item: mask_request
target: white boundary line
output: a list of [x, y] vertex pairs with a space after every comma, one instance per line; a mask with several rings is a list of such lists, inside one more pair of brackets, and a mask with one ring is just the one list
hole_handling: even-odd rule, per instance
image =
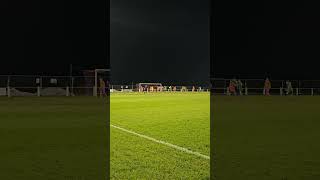
[[112, 127], [117, 129], [128, 133], [131, 134], [147, 139], [154, 142], [168, 146], [177, 150], [183, 151], [183, 152], [197, 156], [202, 158], [207, 159], [209, 160], [210, 158], [209, 156], [201, 154], [202, 153], [192, 151], [187, 149], [170, 143], [163, 141], [155, 139], [151, 137], [134, 132], [130, 130], [125, 129], [114, 125], [109, 125]]

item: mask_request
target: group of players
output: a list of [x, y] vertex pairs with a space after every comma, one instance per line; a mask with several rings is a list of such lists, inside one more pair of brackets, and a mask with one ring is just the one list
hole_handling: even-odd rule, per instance
[[[141, 92], [167, 92], [165, 91], [172, 92], [176, 92], [178, 90], [177, 87], [178, 86], [149, 86], [145, 85], [147, 86], [139, 86], [138, 91]], [[196, 88], [194, 85], [191, 90], [191, 92], [197, 92], [195, 91], [199, 92], [203, 90], [202, 89], [201, 87]], [[180, 91], [183, 92], [187, 92], [188, 90], [186, 86], [181, 86]]]
[[241, 80], [237, 80], [234, 78], [235, 79], [231, 79], [229, 83], [228, 92], [231, 95], [238, 95], [238, 91], [240, 96], [241, 94], [242, 96], [243, 90], [243, 82], [242, 84]]
[[[242, 84], [241, 80], [234, 79], [230, 80], [228, 88], [228, 94], [231, 95], [242, 95], [243, 93], [243, 82]], [[271, 82], [269, 79], [270, 78], [266, 78], [264, 83], [263, 94], [267, 96], [270, 96]], [[291, 82], [287, 80], [286, 82], [285, 95], [293, 95], [293, 88]]]
[[[229, 95], [243, 95], [243, 90], [244, 90], [242, 81], [240, 79], [238, 80], [234, 78], [230, 80], [228, 88], [227, 87], [228, 91], [227, 91]], [[170, 91], [176, 92], [178, 87], [174, 86], [140, 86], [139, 88], [139, 92], [155, 92]], [[108, 87], [109, 83], [106, 84], [102, 78], [100, 78], [99, 81], [100, 86], [99, 88], [100, 96], [103, 97], [107, 95], [106, 91], [109, 91]], [[263, 94], [267, 96], [270, 96], [271, 82], [268, 77], [266, 78], [264, 83]], [[293, 95], [293, 88], [291, 82], [287, 80], [286, 82], [285, 95]], [[193, 92], [198, 91], [202, 91], [201, 87], [195, 88], [197, 87], [193, 86], [191, 91]], [[181, 92], [188, 91], [186, 87], [182, 85]]]

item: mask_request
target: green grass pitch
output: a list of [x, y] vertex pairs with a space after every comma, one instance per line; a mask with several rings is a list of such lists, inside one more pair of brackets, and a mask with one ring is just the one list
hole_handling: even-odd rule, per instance
[[[0, 136], [3, 140], [0, 146], [1, 161], [0, 168], [0, 179], [12, 180], [21, 179], [31, 179], [35, 180], [50, 179], [54, 180], [58, 179], [65, 180], [75, 179], [83, 180], [92, 179], [99, 180], [106, 179], [106, 119], [106, 103], [101, 98], [85, 97], [24, 97], [10, 98], [2, 97], [0, 101]], [[111, 123], [118, 126], [138, 133], [201, 153], [209, 156], [209, 94], [205, 93], [131, 94], [112, 94], [111, 99]], [[209, 160], [151, 141], [116, 129], [111, 127], [111, 179], [209, 179]]]
[[[266, 97], [258, 96], [237, 97], [217, 96], [213, 98], [214, 124], [214, 168], [213, 177], [218, 180], [240, 179], [247, 180], [260, 179], [264, 180], [275, 179], [283, 180], [320, 179], [320, 145], [318, 141], [320, 137], [320, 116], [319, 105], [320, 97], [296, 96], [281, 97], [277, 96]], [[43, 97], [7, 98], [0, 98], [0, 138], [1, 142], [0, 147], [1, 160], [0, 169], [0, 179], [10, 180], [23, 179], [53, 179], [105, 179], [106, 161], [106, 128], [105, 118], [107, 114], [105, 107], [106, 103], [102, 99], [90, 97], [71, 97], [51, 98]], [[123, 128], [204, 154], [209, 156], [209, 94], [205, 93], [165, 93], [153, 94], [112, 94], [111, 99], [111, 123]], [[201, 158], [111, 127], [111, 179], [209, 179], [209, 160]]]
[[[210, 152], [210, 102], [209, 93], [148, 93], [146, 94], [115, 94], [111, 96], [111, 124], [163, 141], [209, 156]], [[142, 138], [111, 127], [111, 178], [116, 179], [209, 179], [210, 175], [210, 160], [180, 151], [171, 147]]]
[[54, 97], [50, 98], [44, 97], [26, 97], [8, 98], [4, 97], [0, 99], [0, 166], [0, 180], [16, 180], [20, 179], [41, 180], [89, 180], [93, 179], [98, 180], [106, 179], [106, 170], [107, 166], [106, 155], [107, 146], [106, 141], [106, 103], [101, 99], [90, 97], [64, 97], [58, 98]]
[[320, 179], [320, 96], [274, 96], [266, 97], [258, 96], [238, 97], [216, 96], [213, 99], [213, 104], [212, 108], [214, 116], [214, 155], [213, 159], [215, 164], [213, 173], [216, 180], [221, 180], [283, 180], [313, 180]]

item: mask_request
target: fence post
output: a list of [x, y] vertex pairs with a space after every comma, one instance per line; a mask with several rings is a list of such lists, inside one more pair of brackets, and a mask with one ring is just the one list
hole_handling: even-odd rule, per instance
[[7, 90], [7, 96], [10, 97], [11, 97], [10, 88], [8, 85]]
[[313, 90], [313, 88], [311, 88], [311, 96], [313, 96], [314, 95]]
[[40, 91], [40, 86], [38, 86], [37, 89], [37, 95], [39, 98], [41, 94]]
[[245, 87], [245, 95], [248, 95], [248, 89], [249, 88]]
[[[227, 87], [227, 82], [228, 81], [224, 80], [224, 90], [228, 90]], [[228, 95], [228, 92], [224, 92], [227, 93]]]
[[39, 82], [41, 89], [43, 85], [42, 84], [42, 75], [39, 79], [40, 82]]
[[72, 75], [71, 84], [71, 92], [70, 90], [72, 96], [74, 94], [73, 90], [74, 92], [74, 77]]
[[95, 85], [93, 88], [93, 96], [97, 96], [97, 87]]
[[283, 95], [282, 86], [280, 89], [280, 96], [282, 96]]
[[67, 86], [66, 89], [66, 96], [67, 96], [71, 95], [69, 93], [69, 86]]
[[299, 88], [296, 88], [296, 94], [298, 97], [299, 93]]
[[7, 79], [7, 87], [10, 87], [10, 76], [8, 76]]

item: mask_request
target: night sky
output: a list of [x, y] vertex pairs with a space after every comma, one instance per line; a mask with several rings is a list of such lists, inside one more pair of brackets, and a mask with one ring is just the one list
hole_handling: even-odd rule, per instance
[[[215, 32], [215, 44], [210, 47], [215, 49], [215, 56], [213, 60], [212, 67], [214, 77], [262, 78], [267, 75], [274, 79], [319, 79], [317, 62], [319, 58], [319, 53], [320, 28], [318, 23], [320, 15], [315, 3], [305, 1], [297, 3], [283, 3], [268, 1], [214, 1], [213, 20], [213, 25]], [[111, 0], [110, 32], [112, 80], [117, 82], [144, 81], [206, 81], [209, 76], [209, 26], [208, 15], [209, 11], [208, 0], [195, 1], [187, 0], [154, 0]], [[78, 1], [74, 0], [66, 1], [61, 0], [51, 1], [32, 0], [28, 1], [15, 1], [3, 0], [0, 5], [1, 39], [1, 59], [0, 74], [69, 74], [69, 65], [74, 63], [74, 70], [104, 68], [108, 66], [108, 40], [106, 22], [107, 1]]]
[[112, 80], [116, 82], [123, 81], [129, 81], [142, 82], [146, 81], [157, 82], [194, 82], [198, 81], [205, 82], [209, 80], [210, 71], [209, 46], [209, 0], [202, 0], [198, 1], [190, 0], [134, 0], [111, 0], [111, 54]]
[[214, 77], [227, 77], [231, 78], [235, 75], [241, 78], [262, 78], [267, 75], [274, 79], [320, 79], [320, 75], [318, 71], [317, 61], [319, 61], [320, 34], [319, 17], [320, 19], [319, 11], [316, 4], [311, 1], [300, 1], [298, 4], [293, 1], [268, 1], [215, 1], [214, 11], [215, 19], [215, 48], [216, 55], [213, 66]]
[[[185, 82], [196, 81], [207, 81], [209, 77], [209, 20], [208, 15], [209, 11], [208, 0], [197, 3], [190, 0], [182, 2], [178, 0], [138, 0], [134, 1], [128, 0], [111, 0], [111, 27], [111, 52], [112, 80], [116, 82], [147, 81], [181, 81]], [[6, 37], [2, 44], [6, 45], [2, 59], [7, 61], [1, 68], [1, 74], [69, 74], [69, 64], [74, 64], [74, 71], [81, 69], [105, 68], [108, 64], [106, 54], [107, 32], [105, 24], [106, 18], [106, 7], [105, 2], [100, 3], [96, 2], [66, 1], [59, 0], [50, 2], [37, 0], [16, 2], [7, 1], [2, 7], [2, 17], [4, 30]]]
[[0, 3], [0, 17], [2, 37], [1, 42], [1, 59], [0, 74], [20, 74], [69, 75], [69, 68], [70, 64], [74, 64], [74, 70], [99, 68], [103, 68], [107, 67], [107, 40], [106, 11], [110, 9], [106, 7], [106, 1], [84, 1], [70, 0], [66, 1], [62, 0], [49, 1], [37, 0], [24, 1], [20, 0], [16, 1], [5, 0]]

